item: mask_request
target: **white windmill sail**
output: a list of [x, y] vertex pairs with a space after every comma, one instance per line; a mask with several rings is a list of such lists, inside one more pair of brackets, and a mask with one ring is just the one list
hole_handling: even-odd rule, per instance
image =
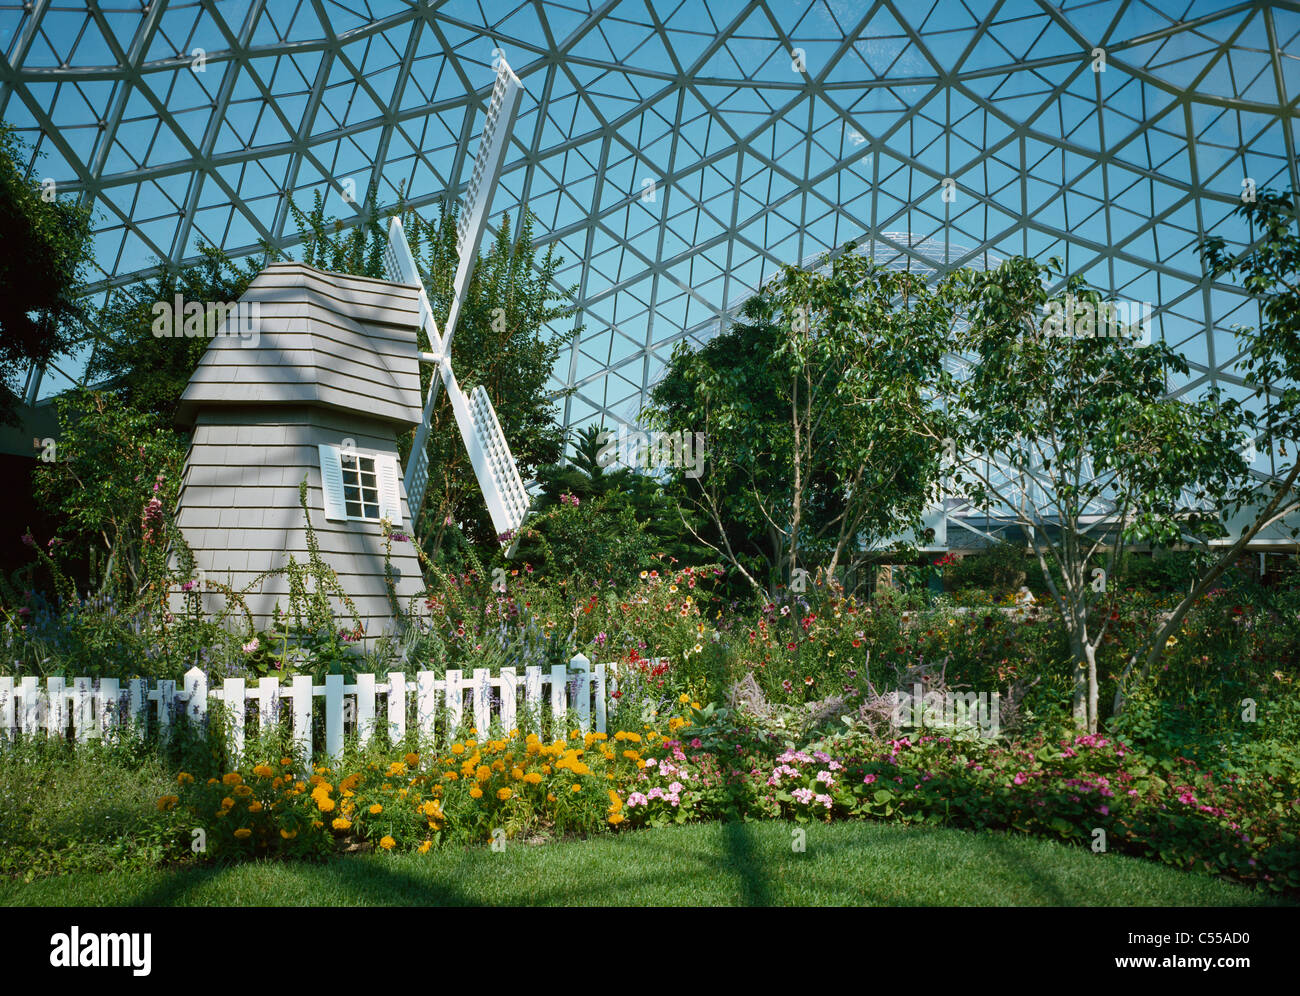
[[468, 399], [458, 386], [450, 361], [450, 351], [457, 321], [473, 272], [523, 88], [503, 57], [498, 59], [495, 83], [477, 156], [458, 219], [457, 232], [458, 264], [445, 331], [440, 335], [398, 216], [391, 219], [384, 267], [390, 280], [420, 287], [420, 319], [433, 352], [421, 355], [421, 361], [437, 364], [441, 376], [433, 377], [405, 471], [404, 482], [413, 517], [417, 517], [427, 486], [428, 468], [427, 443], [440, 383], [446, 386], [459, 429], [497, 534], [507, 543], [516, 536], [529, 508], [528, 496], [488, 396], [480, 384]]

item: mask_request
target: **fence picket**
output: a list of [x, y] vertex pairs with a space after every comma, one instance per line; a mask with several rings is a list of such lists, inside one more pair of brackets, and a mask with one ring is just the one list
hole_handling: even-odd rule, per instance
[[158, 681], [157, 696], [160, 740], [166, 742], [170, 740], [173, 725], [176, 696], [176, 680], [167, 679]]
[[488, 669], [478, 667], [474, 670], [473, 685], [473, 701], [474, 723], [478, 739], [482, 741], [487, 739], [491, 720], [490, 711], [490, 700], [491, 688]]
[[406, 737], [406, 698], [405, 677], [402, 672], [390, 672], [388, 676], [388, 692], [387, 707], [389, 734], [390, 743], [394, 745]]
[[226, 678], [223, 684], [223, 701], [225, 705], [230, 736], [230, 748], [236, 759], [244, 754], [246, 707], [246, 685], [245, 678]]
[[501, 667], [500, 672], [500, 719], [503, 732], [508, 736], [516, 727], [516, 701], [517, 679], [515, 667]]
[[421, 737], [432, 744], [435, 740], [436, 726], [436, 717], [438, 709], [436, 675], [430, 671], [420, 671], [417, 675], [417, 722]]
[[312, 678], [307, 675], [295, 675], [292, 680], [293, 711], [292, 712], [293, 738], [296, 749], [309, 767], [312, 760]]
[[375, 676], [371, 674], [357, 674], [356, 682], [357, 712], [356, 710], [358, 738], [362, 747], [367, 746], [375, 728]]
[[265, 737], [276, 724], [279, 717], [279, 704], [280, 694], [279, 679], [275, 677], [264, 677], [259, 680], [258, 697], [259, 737]]
[[344, 737], [344, 676], [340, 674], [328, 674], [325, 679], [325, 721], [326, 753], [333, 762], [342, 758]]
[[539, 734], [543, 732], [541, 724], [542, 712], [542, 672], [540, 666], [530, 665], [525, 668], [525, 710], [527, 714], [527, 721]]
[[128, 712], [131, 736], [143, 736], [147, 726], [147, 691], [146, 682], [142, 679], [136, 678], [130, 680], [128, 688]]
[[575, 674], [574, 685], [574, 693], [576, 697], [576, 709], [580, 728], [584, 734], [590, 730], [591, 668], [591, 661], [582, 654], [578, 654], [571, 660], [570, 665], [574, 670]]
[[191, 724], [198, 728], [206, 725], [208, 706], [208, 679], [206, 674], [196, 666], [187, 671], [184, 677], [184, 687], [187, 698], [186, 703], [186, 714]]
[[99, 717], [98, 734], [101, 738], [107, 736], [112, 729], [121, 726], [122, 711], [122, 701], [119, 678], [101, 678], [98, 686]]
[[65, 709], [66, 701], [65, 681], [63, 677], [53, 676], [47, 678], [47, 702], [46, 709], [47, 731], [50, 736], [57, 737], [62, 737], [67, 725]]
[[563, 663], [552, 666], [551, 673], [551, 735], [557, 738], [568, 733], [563, 728], [567, 712], [567, 698], [566, 694], [567, 670]]
[[449, 736], [457, 736], [463, 721], [463, 697], [462, 674], [460, 670], [452, 669], [445, 672], [445, 687], [446, 707], [448, 714]]
[[13, 735], [16, 722], [15, 693], [13, 677], [7, 676], [0, 676], [0, 738], [10, 739]]
[[88, 677], [76, 677], [74, 681], [74, 702], [73, 729], [78, 743], [85, 743], [93, 736], [94, 730], [92, 711], [93, 693], [92, 680]]
[[608, 704], [606, 682], [606, 670], [608, 665], [604, 663], [598, 663], [595, 667], [594, 683], [595, 687], [595, 721], [597, 732], [607, 732], [607, 711]]
[[39, 728], [41, 717], [40, 699], [37, 677], [23, 677], [21, 681], [23, 704], [21, 728], [24, 735], [31, 736], [35, 734]]
[[283, 687], [276, 677], [261, 678], [254, 689], [242, 678], [227, 678], [218, 689], [198, 667], [186, 671], [178, 694], [178, 681], [130, 679], [125, 692], [119, 679], [57, 676], [42, 680], [36, 677], [0, 677], [0, 739], [43, 731], [52, 736], [74, 735], [79, 743], [107, 735], [125, 713], [137, 734], [151, 727], [149, 713], [156, 700], [159, 739], [165, 742], [174, 735], [177, 708], [183, 707], [190, 723], [205, 724], [211, 711], [210, 697], [225, 704], [227, 744], [233, 755], [241, 758], [248, 745], [248, 699], [255, 699], [260, 736], [272, 733], [281, 721], [281, 695], [291, 699], [290, 727], [295, 748], [312, 759], [314, 700], [324, 699], [324, 754], [336, 762], [341, 757], [352, 714], [348, 697], [356, 694], [356, 730], [364, 746], [375, 728], [378, 694], [385, 694], [389, 738], [394, 745], [404, 740], [408, 729], [408, 695], [415, 695], [414, 716], [423, 743], [436, 743], [439, 710], [447, 709], [448, 737], [457, 733], [466, 722], [464, 692], [472, 691], [472, 723], [479, 740], [487, 739], [496, 722], [507, 735], [522, 725], [541, 731], [545, 684], [549, 682], [550, 733], [562, 737], [570, 708], [582, 730], [606, 732], [610, 711], [610, 694], [617, 684], [614, 664], [593, 663], [580, 653], [568, 664], [556, 664], [548, 670], [528, 664], [522, 677], [524, 716], [520, 716], [520, 675], [515, 667], [502, 667], [496, 676], [488, 668], [475, 668], [471, 676], [452, 668], [440, 680], [433, 671], [419, 671], [412, 682], [401, 672], [389, 672], [386, 684], [378, 685], [375, 674], [358, 674], [350, 685], [341, 674], [327, 675], [322, 686], [313, 685], [311, 676], [298, 675]]

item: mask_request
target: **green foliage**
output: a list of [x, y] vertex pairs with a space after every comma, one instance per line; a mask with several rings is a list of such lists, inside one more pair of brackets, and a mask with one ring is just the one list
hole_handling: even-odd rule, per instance
[[850, 246], [827, 266], [810, 271], [791, 266], [743, 306], [739, 320], [696, 352], [683, 343], [675, 351], [668, 373], [652, 393], [652, 422], [661, 429], [705, 433], [707, 443], [705, 471], [697, 480], [678, 468], [672, 476], [684, 502], [710, 524], [701, 536], [741, 573], [755, 594], [770, 593], [791, 581], [801, 564], [835, 569], [857, 563], [870, 546], [918, 523], [938, 472], [937, 451], [917, 428], [945, 377], [941, 362], [951, 314], [946, 304], [919, 276], [878, 267]]
[[181, 268], [166, 267], [158, 275], [113, 291], [95, 318], [97, 344], [85, 375], [90, 382], [106, 381], [106, 387], [130, 410], [151, 416], [158, 429], [171, 429], [180, 398], [217, 329], [214, 314], [205, 319], [204, 336], [184, 337], [177, 331], [171, 338], [154, 335], [155, 304], [173, 306], [177, 295], [185, 302], [214, 303], [239, 300], [258, 270], [250, 259], [234, 265], [219, 249], [203, 245], [201, 261]]
[[86, 331], [86, 312], [80, 296], [82, 270], [91, 257], [89, 209], [72, 198], [44, 197], [42, 186], [28, 177], [22, 164], [27, 153], [11, 127], [0, 121], [0, 232], [4, 232], [5, 250], [0, 255], [0, 420], [16, 425], [21, 380], [30, 364], [42, 364], [70, 350]]
[[[1220, 506], [1247, 472], [1240, 449], [1241, 416], [1237, 405], [1212, 391], [1197, 401], [1167, 396], [1168, 376], [1187, 372], [1186, 361], [1163, 343], [1139, 345], [1130, 329], [1120, 336], [1081, 335], [1078, 328], [1104, 306], [1099, 294], [1078, 278], [1066, 279], [1063, 292], [1051, 297], [1045, 285], [1054, 268], [1016, 257], [987, 272], [961, 271], [948, 280], [946, 290], [967, 320], [957, 346], [970, 360], [970, 369], [955, 385], [952, 405], [966, 416], [950, 425], [959, 455], [952, 486], [975, 504], [1009, 510], [1031, 538], [1045, 584], [1068, 635], [1076, 667], [1075, 711], [1079, 724], [1095, 732], [1098, 720], [1096, 655], [1123, 579], [1124, 550], [1134, 540], [1168, 546], [1186, 535], [1221, 536], [1218, 520], [1197, 510]], [[1094, 588], [1097, 568], [1105, 571], [1105, 588]], [[1114, 510], [1097, 519], [1096, 509], [1108, 506]], [[986, 457], [1002, 469], [991, 473]]]
[[175, 507], [185, 452], [184, 438], [169, 428], [158, 428], [155, 417], [134, 408], [124, 399], [104, 392], [74, 391], [60, 396], [55, 402], [59, 418], [58, 461], [35, 463], [32, 488], [38, 500], [58, 513], [60, 524], [54, 547], [83, 556], [92, 549], [102, 569], [94, 580], [105, 593], [121, 596], [126, 589], [137, 590], [145, 579], [147, 557], [158, 545], [147, 541], [158, 534], [161, 517]]
[[622, 591], [632, 583], [638, 572], [657, 566], [657, 555], [695, 564], [709, 559], [710, 550], [684, 536], [679, 511], [656, 478], [627, 467], [612, 468], [613, 433], [601, 426], [590, 426], [576, 432], [571, 462], [540, 467], [537, 476], [542, 491], [532, 502], [532, 517], [525, 527], [514, 560], [532, 564], [542, 577], [611, 582]]

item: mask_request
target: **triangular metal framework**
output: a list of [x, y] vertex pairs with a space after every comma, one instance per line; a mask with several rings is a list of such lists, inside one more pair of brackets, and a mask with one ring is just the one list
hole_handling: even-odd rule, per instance
[[[1253, 237], [1231, 214], [1246, 189], [1298, 187], [1296, 146], [1300, 138], [1300, 6], [1292, 0], [996, 0], [975, 4], [951, 0], [811, 0], [799, 4], [762, 0], [358, 0], [236, 0], [67, 5], [35, 0], [0, 8], [0, 112], [44, 157], [32, 170], [96, 207], [97, 293], [195, 256], [204, 240], [237, 255], [296, 242], [286, 193], [303, 205], [319, 190], [340, 217], [355, 211], [345, 194], [375, 185], [383, 210], [425, 207], [470, 185], [480, 125], [491, 97], [484, 70], [504, 53], [526, 86], [491, 217], [527, 206], [538, 216], [537, 237], [567, 258], [557, 282], [576, 288], [578, 336], [553, 374], [566, 426], [635, 421], [675, 342], [707, 339], [723, 316], [780, 266], [865, 237], [939, 272], [963, 262], [954, 245], [999, 255], [1059, 256], [1113, 297], [1153, 303], [1156, 334], [1185, 353], [1192, 371], [1171, 392], [1197, 392], [1211, 385], [1244, 396], [1234, 325], [1258, 323], [1258, 307], [1237, 288], [1205, 277], [1195, 247], [1210, 232], [1242, 245]], [[33, 397], [61, 390], [84, 369], [85, 352], [30, 382]], [[884, 233], [913, 233], [901, 247]]]

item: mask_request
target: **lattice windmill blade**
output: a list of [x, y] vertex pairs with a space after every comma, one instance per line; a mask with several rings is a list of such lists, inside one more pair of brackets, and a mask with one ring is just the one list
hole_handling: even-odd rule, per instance
[[404, 482], [413, 518], [417, 520], [429, 479], [427, 445], [440, 383], [446, 385], [459, 430], [499, 537], [514, 537], [528, 512], [528, 497], [486, 391], [479, 385], [468, 400], [458, 386], [450, 364], [450, 352], [456, 326], [478, 255], [500, 171], [522, 95], [522, 85], [502, 56], [496, 62], [497, 74], [476, 159], [457, 223], [457, 266], [451, 303], [442, 335], [438, 331], [399, 218], [390, 221], [389, 243], [383, 260], [390, 280], [421, 286], [420, 321], [428, 336], [432, 352], [420, 355], [422, 362], [437, 363], [441, 377], [433, 377], [405, 471]]

